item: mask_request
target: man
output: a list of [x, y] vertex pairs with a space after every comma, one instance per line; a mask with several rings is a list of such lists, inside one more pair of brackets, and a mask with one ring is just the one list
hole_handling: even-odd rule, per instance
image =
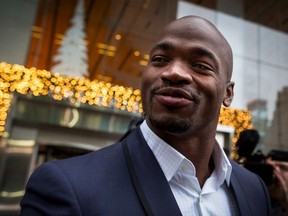
[[188, 16], [172, 22], [165, 28], [156, 44], [152, 49], [147, 69], [143, 74], [142, 87], [142, 97], [145, 114], [145, 121], [122, 141], [101, 150], [79, 157], [44, 164], [34, 172], [27, 185], [26, 193], [21, 204], [22, 208], [21, 215], [146, 215], [244, 215], [269, 215], [270, 203], [265, 186], [260, 178], [241, 167], [227, 158], [215, 139], [217, 125], [221, 105], [229, 106], [232, 100], [234, 83], [230, 81], [232, 72], [232, 52], [228, 43], [219, 31], [207, 20], [194, 16]]

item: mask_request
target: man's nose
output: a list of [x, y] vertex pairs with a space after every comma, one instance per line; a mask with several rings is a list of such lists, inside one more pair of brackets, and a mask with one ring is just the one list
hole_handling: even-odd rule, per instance
[[191, 83], [193, 79], [190, 73], [189, 72], [189, 68], [183, 63], [178, 61], [174, 61], [169, 64], [162, 73], [161, 75], [161, 79], [164, 81], [168, 81], [172, 83], [179, 84], [189, 84]]

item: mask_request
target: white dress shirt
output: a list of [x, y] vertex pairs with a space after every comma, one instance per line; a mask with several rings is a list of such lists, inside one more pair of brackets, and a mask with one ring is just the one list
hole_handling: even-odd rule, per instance
[[212, 157], [214, 161], [214, 170], [211, 175], [206, 181], [202, 189], [200, 186], [197, 178], [196, 177], [196, 171], [192, 162], [161, 139], [150, 129], [145, 120], [140, 127], [145, 139], [155, 156], [170, 186], [181, 212], [183, 216], [189, 216], [204, 215], [202, 216], [223, 215], [227, 216], [230, 215], [238, 215], [238, 208], [235, 199], [234, 194], [228, 189], [232, 167], [226, 155], [218, 143], [215, 146], [213, 150]]

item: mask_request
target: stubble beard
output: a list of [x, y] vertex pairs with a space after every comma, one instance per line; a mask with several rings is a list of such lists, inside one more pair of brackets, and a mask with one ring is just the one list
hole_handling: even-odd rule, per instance
[[163, 118], [163, 119], [156, 114], [149, 114], [151, 115], [147, 116], [152, 125], [159, 130], [167, 132], [167, 133], [180, 134], [184, 133], [188, 131], [191, 125], [191, 119], [186, 118], [186, 119], [179, 118], [175, 119], [175, 117], [167, 118]]

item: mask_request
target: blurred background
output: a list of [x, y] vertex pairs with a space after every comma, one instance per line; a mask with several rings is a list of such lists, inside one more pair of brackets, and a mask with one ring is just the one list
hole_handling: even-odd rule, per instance
[[140, 90], [140, 79], [149, 58], [149, 51], [163, 26], [174, 19], [189, 15], [199, 15], [209, 20], [217, 26], [231, 44], [234, 54], [234, 73], [232, 79], [235, 83], [235, 98], [230, 109], [222, 108], [216, 138], [231, 158], [238, 160], [237, 142], [242, 131], [254, 129], [260, 134], [252, 153], [261, 151], [265, 155], [276, 151], [286, 160], [288, 146], [288, 0], [192, 0], [188, 1], [170, 0], [2, 0], [0, 18], [0, 160], [0, 215], [16, 215], [19, 210], [19, 202], [24, 193], [24, 186], [32, 171], [40, 164], [46, 161], [65, 158], [82, 154], [107, 146], [118, 140], [133, 126], [133, 122], [141, 119], [142, 108]]

